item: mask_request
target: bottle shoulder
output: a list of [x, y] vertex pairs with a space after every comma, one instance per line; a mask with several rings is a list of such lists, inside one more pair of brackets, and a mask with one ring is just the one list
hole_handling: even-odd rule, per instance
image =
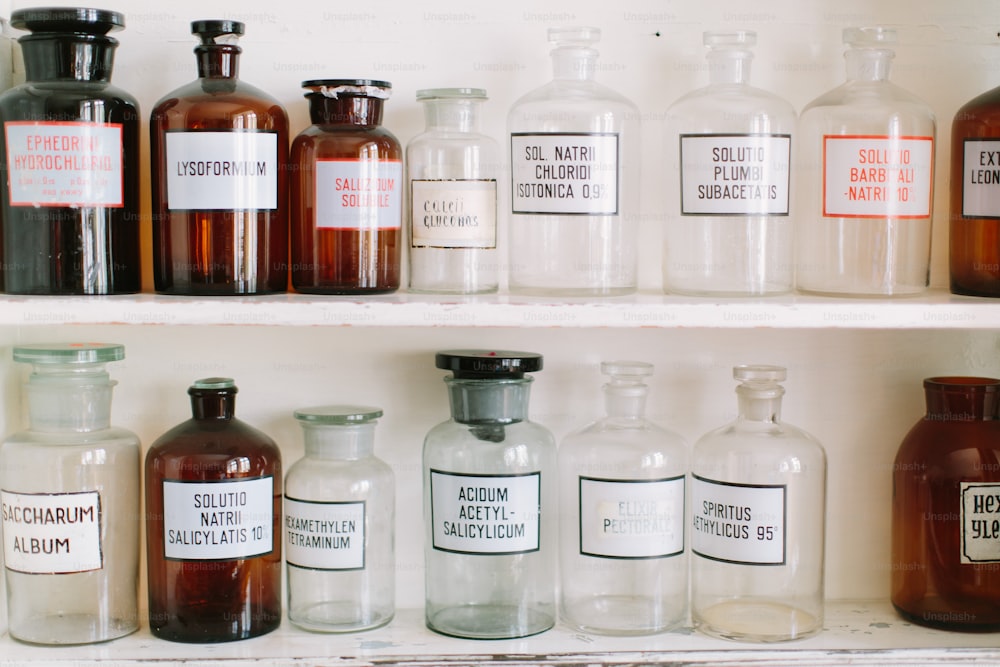
[[264, 118], [266, 124], [280, 124], [287, 131], [288, 113], [277, 99], [255, 87], [240, 81], [226, 80], [199, 79], [173, 91], [157, 101], [151, 113], [151, 123], [167, 123], [171, 128], [193, 124], [217, 122], [227, 127], [234, 126], [237, 118], [252, 115]]
[[849, 81], [813, 99], [804, 107], [801, 114], [803, 118], [813, 115], [827, 113], [834, 114], [841, 110], [862, 109], [867, 113], [871, 113], [873, 109], [883, 109], [886, 116], [903, 112], [924, 116], [934, 123], [935, 116], [930, 106], [920, 98], [890, 81]]
[[251, 452], [280, 459], [280, 450], [274, 440], [259, 430], [233, 417], [229, 420], [210, 420], [190, 419], [172, 428], [155, 440], [148, 450], [147, 460], [160, 456], [188, 456], [207, 455], [214, 458], [223, 457], [242, 457]]
[[137, 450], [140, 446], [140, 440], [137, 434], [127, 429], [113, 426], [108, 428], [89, 431], [46, 431], [24, 430], [13, 433], [0, 444], [0, 452], [10, 452], [16, 449], [22, 450], [38, 447], [53, 451], [58, 450], [95, 451], [110, 448], [128, 449], [133, 448]]
[[638, 108], [632, 101], [611, 88], [590, 80], [579, 81], [573, 80], [554, 80], [542, 86], [528, 92], [515, 101], [511, 108], [510, 116], [515, 116], [519, 112], [525, 113], [540, 107], [548, 107], [554, 109], [564, 107], [569, 111], [579, 113], [581, 108], [586, 107], [586, 111], [593, 113], [608, 112], [633, 113], [638, 121]]
[[13, 105], [23, 104], [25, 100], [64, 104], [92, 100], [113, 101], [119, 106], [130, 107], [138, 112], [139, 106], [138, 99], [126, 91], [108, 82], [50, 81], [52, 82], [28, 82], [20, 84], [0, 93], [0, 110], [9, 108]]

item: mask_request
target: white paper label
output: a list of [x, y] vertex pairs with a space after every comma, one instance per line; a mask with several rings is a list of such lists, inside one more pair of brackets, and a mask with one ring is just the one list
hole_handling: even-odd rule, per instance
[[661, 480], [610, 480], [579, 477], [581, 554], [600, 557], [642, 559], [659, 558], [681, 554], [684, 548], [684, 514], [685, 480], [683, 476]]
[[927, 137], [850, 136], [824, 136], [823, 215], [827, 217], [890, 218], [921, 218], [930, 216], [933, 172], [933, 138]]
[[512, 212], [516, 214], [603, 215], [617, 215], [619, 211], [618, 192], [620, 178], [619, 151], [619, 134], [613, 133], [513, 133], [511, 137], [512, 173]]
[[86, 206], [123, 207], [122, 125], [112, 123], [8, 121], [4, 125], [6, 139], [10, 202], [12, 206]]
[[496, 248], [496, 236], [497, 186], [495, 180], [415, 180], [411, 180], [411, 247], [462, 248]]
[[228, 132], [195, 131], [191, 132], [166, 132], [165, 137], [166, 200], [169, 210], [275, 210], [278, 206], [278, 135], [273, 132]]
[[965, 139], [963, 146], [962, 215], [967, 217], [986, 218], [1000, 218], [1000, 139], [982, 140]]
[[286, 544], [285, 554], [287, 563], [296, 567], [323, 570], [356, 570], [365, 568], [365, 502], [322, 502], [297, 500], [286, 496], [284, 500]]
[[430, 474], [433, 547], [438, 550], [469, 554], [512, 554], [538, 551], [540, 542], [540, 472], [512, 476], [468, 475], [431, 470]]
[[960, 558], [960, 563], [989, 563], [1000, 562], [1000, 484], [992, 483], [983, 483], [962, 482], [960, 486], [961, 502], [962, 548]]
[[315, 216], [317, 228], [362, 230], [375, 229], [400, 229], [402, 220], [402, 162], [391, 160], [366, 161], [362, 160], [318, 160], [315, 166]]
[[228, 560], [253, 557], [269, 553], [273, 550], [273, 478], [269, 476], [255, 479], [211, 482], [187, 482], [163, 480], [164, 532], [165, 558], [178, 560]]
[[100, 570], [103, 565], [101, 534], [102, 519], [100, 494], [96, 491], [88, 492], [52, 494], [28, 494], [0, 491], [0, 511], [2, 515], [2, 526], [5, 566], [10, 570], [31, 574], [65, 574]]
[[721, 482], [693, 476], [692, 487], [692, 552], [713, 560], [752, 565], [785, 565], [786, 486], [782, 485], [746, 485]]
[[788, 215], [791, 140], [789, 135], [681, 135], [680, 140], [681, 170], [681, 213], [685, 215]]

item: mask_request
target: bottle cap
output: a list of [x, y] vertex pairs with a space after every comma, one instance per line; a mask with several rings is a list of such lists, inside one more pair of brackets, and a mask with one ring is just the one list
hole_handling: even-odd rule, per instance
[[553, 27], [548, 30], [548, 41], [558, 47], [579, 47], [588, 48], [600, 41], [601, 35], [600, 29], [596, 27]]
[[316, 79], [303, 81], [301, 86], [310, 90], [305, 96], [318, 95], [335, 99], [341, 97], [351, 96], [356, 97], [371, 97], [381, 99], [389, 99], [391, 92], [391, 83], [386, 81], [367, 79]]
[[757, 35], [755, 31], [745, 30], [735, 30], [731, 31], [707, 31], [703, 33], [703, 45], [710, 48], [727, 47], [737, 47], [750, 48], [755, 46], [757, 41]]
[[431, 89], [421, 89], [416, 92], [416, 100], [420, 101], [438, 99], [479, 99], [483, 100], [488, 99], [487, 94], [485, 89], [477, 88], [435, 88]]
[[40, 7], [16, 10], [12, 12], [10, 22], [12, 27], [37, 33], [77, 33], [93, 35], [105, 35], [110, 32], [122, 29], [125, 25], [123, 13], [100, 9], [65, 7]]
[[652, 364], [646, 362], [634, 361], [609, 361], [601, 363], [601, 370], [602, 374], [610, 376], [616, 379], [633, 381], [634, 382], [641, 382], [643, 377], [652, 376], [654, 368]]
[[369, 423], [375, 421], [383, 415], [382, 409], [377, 407], [358, 405], [328, 405], [304, 408], [293, 411], [294, 417], [301, 422], [308, 424], [333, 425], [345, 425]]
[[191, 23], [191, 30], [192, 34], [200, 36], [202, 46], [222, 44], [235, 45], [239, 37], [244, 34], [245, 28], [243, 23], [238, 21], [225, 19], [213, 19], [211, 20], [196, 20]]
[[842, 36], [843, 43], [853, 47], [866, 48], [876, 48], [892, 46], [898, 42], [898, 34], [895, 29], [878, 26], [870, 27], [850, 27], [843, 29]]
[[197, 380], [189, 387], [189, 392], [195, 390], [207, 390], [212, 391], [236, 389], [235, 381], [231, 378], [219, 377], [211, 377]]
[[542, 355], [535, 353], [499, 350], [451, 350], [438, 352], [435, 357], [436, 368], [452, 371], [456, 379], [522, 379], [525, 373], [541, 370], [543, 363]]
[[786, 380], [787, 375], [787, 371], [785, 367], [774, 365], [758, 364], [760, 365], [738, 365], [733, 368], [733, 378], [739, 381], [750, 384], [772, 384]]
[[34, 344], [18, 345], [13, 348], [13, 361], [37, 364], [86, 364], [112, 362], [125, 358], [124, 345], [118, 344], [92, 343], [55, 343], [51, 344]]

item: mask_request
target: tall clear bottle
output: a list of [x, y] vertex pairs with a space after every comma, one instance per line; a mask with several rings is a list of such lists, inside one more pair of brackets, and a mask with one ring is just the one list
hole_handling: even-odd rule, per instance
[[550, 28], [548, 38], [555, 48], [552, 52], [554, 80], [518, 99], [508, 114], [512, 184], [511, 212], [508, 233], [510, 266], [509, 290], [527, 294], [600, 295], [628, 294], [637, 289], [638, 191], [640, 163], [639, 111], [632, 102], [594, 80], [598, 55], [594, 45], [601, 39], [598, 28]]
[[522, 637], [542, 632], [554, 626], [556, 615], [556, 448], [553, 436], [546, 428], [528, 420], [528, 401], [532, 379], [524, 374], [542, 369], [542, 356], [533, 353], [477, 350], [458, 350], [437, 353], [436, 366], [454, 372], [446, 378], [452, 417], [428, 431], [423, 447], [426, 581], [426, 625], [436, 632], [464, 638], [493, 639]]
[[917, 294], [928, 286], [933, 202], [933, 172], [936, 126], [934, 114], [924, 102], [888, 81], [896, 34], [892, 28], [845, 28], [847, 82], [809, 103], [802, 112], [796, 139], [798, 163], [796, 218], [796, 285], [802, 291], [839, 295], [884, 296]]
[[748, 79], [757, 34], [751, 31], [726, 32], [704, 32], [703, 41], [708, 50], [710, 84], [681, 97], [667, 111], [665, 126], [669, 212], [666, 223], [663, 274], [665, 291], [685, 294], [748, 296], [786, 293], [793, 288], [793, 232], [790, 211], [792, 137], [797, 120], [793, 106], [772, 93], [751, 86]]
[[751, 365], [734, 367], [740, 413], [735, 421], [700, 438], [694, 446], [692, 457], [691, 522], [691, 614], [696, 628], [710, 635], [743, 641], [774, 642], [807, 637], [823, 628], [823, 585], [826, 459], [822, 446], [812, 436], [780, 420], [785, 369], [777, 366]]
[[409, 287], [411, 291], [449, 293], [487, 293], [497, 291], [499, 283], [499, 260], [497, 246], [497, 177], [501, 168], [499, 148], [495, 141], [481, 132], [481, 105], [486, 99], [486, 90], [469, 88], [419, 89], [415, 97], [424, 105], [426, 129], [410, 141], [406, 148], [406, 174], [409, 196]]
[[644, 362], [623, 361], [601, 363], [601, 371], [611, 379], [604, 386], [606, 416], [565, 438], [559, 448], [561, 611], [563, 620], [581, 631], [617, 635], [639, 635], [665, 631], [686, 620], [688, 585], [684, 538], [686, 476], [688, 455], [684, 438], [647, 420], [644, 415], [648, 388], [643, 380], [653, 373], [653, 365]]
[[110, 425], [113, 382], [109, 377], [105, 364], [124, 359], [124, 346], [115, 344], [46, 344], [14, 346], [14, 360], [34, 366], [25, 389], [30, 427], [7, 438], [0, 448], [0, 496], [9, 632], [13, 638], [36, 644], [79, 644], [106, 641], [129, 634], [138, 628], [138, 598], [140, 511], [140, 442], [134, 433]]
[[155, 290], [163, 293], [193, 295], [238, 295], [286, 291], [288, 272], [287, 166], [289, 146], [289, 123], [286, 111], [276, 99], [239, 79], [239, 60], [242, 49], [235, 43], [244, 32], [244, 23], [230, 20], [199, 20], [191, 23], [191, 31], [202, 40], [195, 48], [198, 79], [174, 91], [158, 101], [149, 118], [152, 176], [153, 246]]

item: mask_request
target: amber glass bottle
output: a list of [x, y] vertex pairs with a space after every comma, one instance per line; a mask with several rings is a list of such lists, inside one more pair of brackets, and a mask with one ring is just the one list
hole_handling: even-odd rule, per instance
[[912, 623], [949, 630], [1000, 631], [1000, 440], [1000, 379], [969, 377], [937, 377], [924, 380], [927, 414], [909, 431], [899, 449], [893, 466], [891, 601], [900, 614]]
[[105, 294], [134, 293], [140, 290], [139, 197], [139, 109], [135, 98], [110, 84], [117, 41], [106, 34], [125, 26], [122, 13], [79, 8], [16, 9], [10, 18], [13, 27], [31, 32], [18, 39], [23, 54], [26, 82], [0, 95], [0, 211], [0, 289], [11, 294]]
[[168, 640], [196, 643], [232, 641], [261, 635], [277, 628], [281, 618], [281, 511], [282, 479], [279, 448], [270, 438], [234, 417], [236, 387], [230, 378], [209, 378], [195, 382], [189, 389], [194, 417], [172, 429], [155, 441], [147, 454], [145, 465], [149, 624], [153, 635]]
[[1000, 297], [1000, 86], [975, 98], [959, 109], [952, 124], [950, 199], [950, 288], [953, 293], [978, 296]]
[[312, 125], [299, 134], [292, 143], [290, 162], [292, 285], [299, 293], [352, 294], [393, 292], [400, 286], [402, 239], [402, 148], [395, 136], [381, 126], [383, 103], [392, 88], [388, 82], [359, 79], [305, 80]]
[[289, 126], [286, 112], [276, 99], [238, 79], [238, 62], [242, 50], [234, 41], [245, 31], [242, 23], [229, 20], [200, 20], [192, 23], [192, 32], [202, 38], [195, 50], [199, 78], [162, 98], [152, 111], [150, 125], [151, 139], [154, 281], [157, 292], [174, 294], [232, 295], [280, 292], [287, 290], [288, 243], [286, 177]]

